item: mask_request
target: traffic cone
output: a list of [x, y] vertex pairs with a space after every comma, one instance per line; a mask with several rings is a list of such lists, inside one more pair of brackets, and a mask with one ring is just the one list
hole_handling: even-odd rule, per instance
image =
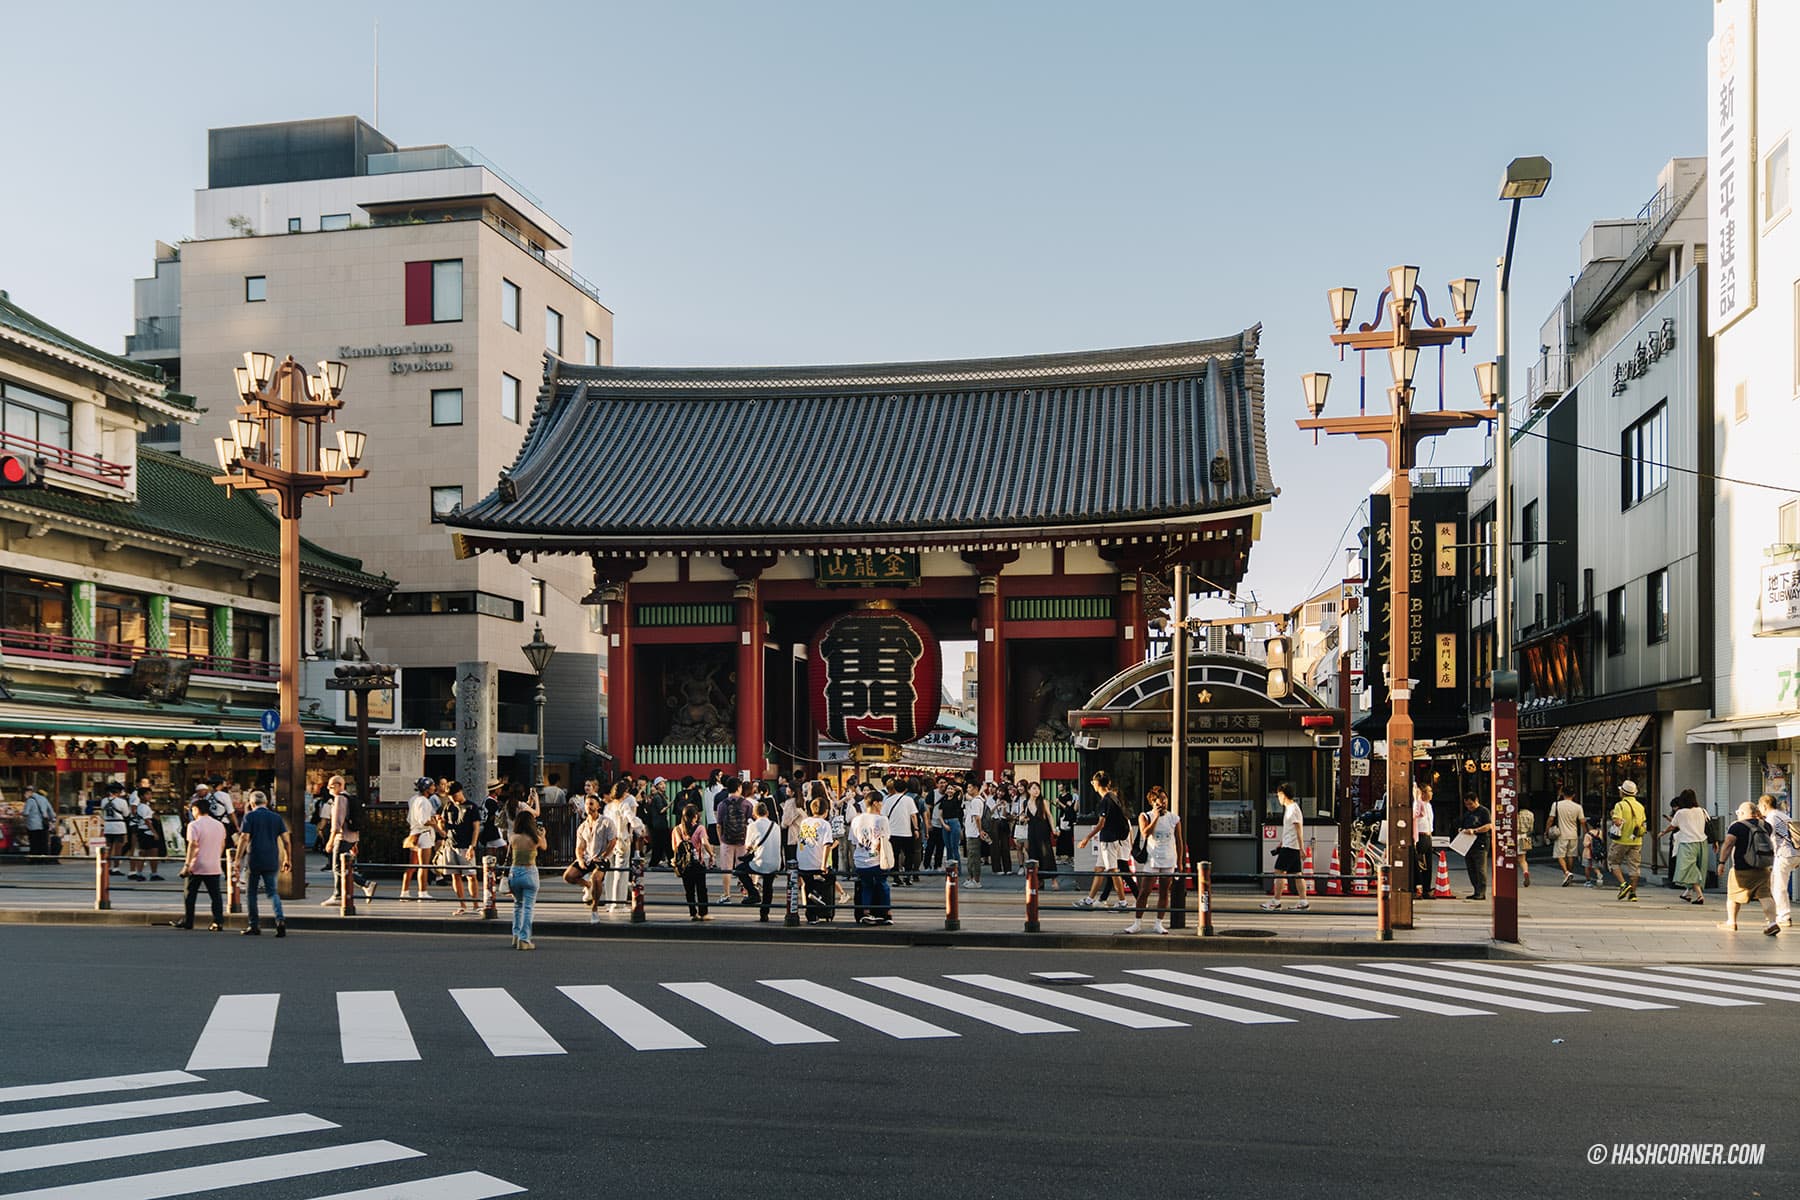
[[1334, 845], [1332, 849], [1330, 864], [1329, 875], [1325, 888], [1325, 895], [1341, 896], [1343, 892], [1339, 848]]
[[1454, 893], [1451, 886], [1446, 853], [1440, 849], [1437, 855], [1437, 863], [1432, 893], [1432, 899], [1454, 899]]
[[1310, 843], [1305, 848], [1303, 858], [1304, 894], [1310, 896], [1317, 893], [1317, 887], [1313, 877], [1315, 868], [1312, 847]]
[[1353, 872], [1352, 885], [1352, 894], [1358, 896], [1368, 896], [1370, 891], [1366, 856], [1359, 854], [1356, 859]]

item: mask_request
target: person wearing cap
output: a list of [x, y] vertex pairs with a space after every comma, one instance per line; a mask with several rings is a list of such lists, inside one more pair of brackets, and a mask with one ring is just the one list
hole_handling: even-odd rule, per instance
[[[1619, 884], [1617, 899], [1637, 901], [1636, 886], [1640, 872], [1642, 839], [1647, 826], [1647, 817], [1638, 796], [1638, 788], [1634, 781], [1628, 779], [1619, 786], [1619, 799], [1611, 810], [1608, 831], [1607, 863]], [[1629, 867], [1629, 879], [1625, 870]]]
[[249, 810], [245, 815], [237, 841], [241, 874], [247, 875], [248, 923], [242, 934], [253, 936], [261, 934], [258, 889], [265, 890], [273, 905], [276, 938], [286, 937], [284, 913], [278, 886], [278, 877], [284, 861], [287, 838], [286, 824], [280, 816], [267, 806], [265, 793], [255, 789], [248, 796]]
[[408, 801], [408, 834], [404, 842], [412, 864], [403, 874], [400, 884], [400, 900], [407, 900], [409, 881], [416, 889], [416, 899], [425, 901], [433, 899], [426, 887], [429, 866], [437, 840], [438, 820], [437, 807], [432, 798], [433, 782], [428, 776], [416, 780], [414, 793]]
[[476, 862], [476, 844], [480, 822], [480, 812], [468, 801], [461, 782], [449, 781], [446, 785], [445, 805], [441, 817], [449, 847], [445, 858], [458, 907], [452, 916], [465, 916], [477, 910], [480, 894], [479, 885], [471, 869]]

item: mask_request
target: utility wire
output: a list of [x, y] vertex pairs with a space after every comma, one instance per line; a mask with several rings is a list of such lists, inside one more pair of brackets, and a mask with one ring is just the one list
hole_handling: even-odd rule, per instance
[[1352, 509], [1343, 529], [1335, 542], [1331, 555], [1311, 586], [1303, 593], [1302, 602], [1317, 594], [1319, 587], [1331, 569], [1333, 561], [1340, 561], [1343, 551], [1347, 548], [1343, 544], [1352, 526], [1362, 513], [1363, 502], [1359, 501]]
[[1690, 468], [1665, 462], [1657, 462], [1628, 455], [1621, 451], [1551, 436], [1534, 428], [1517, 431], [1521, 434], [1538, 438], [1548, 443], [1619, 459], [1628, 459], [1668, 471], [1735, 485], [1769, 490], [1791, 495], [1800, 495], [1800, 488], [1715, 474], [1695, 468]]

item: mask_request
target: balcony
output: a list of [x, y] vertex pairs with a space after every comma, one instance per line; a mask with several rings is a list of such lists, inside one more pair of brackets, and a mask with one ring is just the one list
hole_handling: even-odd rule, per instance
[[0, 633], [0, 646], [8, 655], [23, 660], [33, 659], [71, 664], [129, 669], [136, 660], [148, 657], [167, 657], [194, 661], [194, 674], [272, 683], [279, 678], [279, 664], [264, 661], [211, 655], [198, 655], [169, 651], [153, 651], [138, 645], [80, 639], [32, 630], [2, 629]]
[[1565, 353], [1544, 352], [1536, 364], [1528, 367], [1526, 395], [1527, 411], [1534, 411], [1549, 404], [1565, 394], [1573, 382], [1571, 357]]
[[44, 460], [45, 469], [122, 490], [128, 486], [130, 466], [109, 461], [94, 455], [79, 453], [68, 448], [27, 438], [17, 434], [0, 431], [0, 449]]
[[177, 316], [165, 317], [140, 318], [136, 322], [136, 331], [126, 337], [126, 355], [130, 357], [157, 352], [170, 353], [180, 351], [181, 318]]

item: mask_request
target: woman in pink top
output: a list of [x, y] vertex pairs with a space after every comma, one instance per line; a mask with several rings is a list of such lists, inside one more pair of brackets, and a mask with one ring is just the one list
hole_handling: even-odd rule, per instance
[[678, 825], [671, 831], [672, 865], [683, 884], [692, 921], [705, 921], [708, 914], [708, 873], [714, 862], [713, 850], [697, 805], [689, 804], [684, 808]]
[[207, 889], [212, 908], [212, 932], [223, 929], [224, 911], [221, 889], [222, 857], [226, 840], [226, 826], [208, 814], [209, 802], [197, 796], [191, 803], [192, 819], [186, 831], [187, 850], [185, 863], [181, 873], [185, 880], [184, 918], [168, 922], [172, 927], [192, 930], [197, 893], [202, 885]]

